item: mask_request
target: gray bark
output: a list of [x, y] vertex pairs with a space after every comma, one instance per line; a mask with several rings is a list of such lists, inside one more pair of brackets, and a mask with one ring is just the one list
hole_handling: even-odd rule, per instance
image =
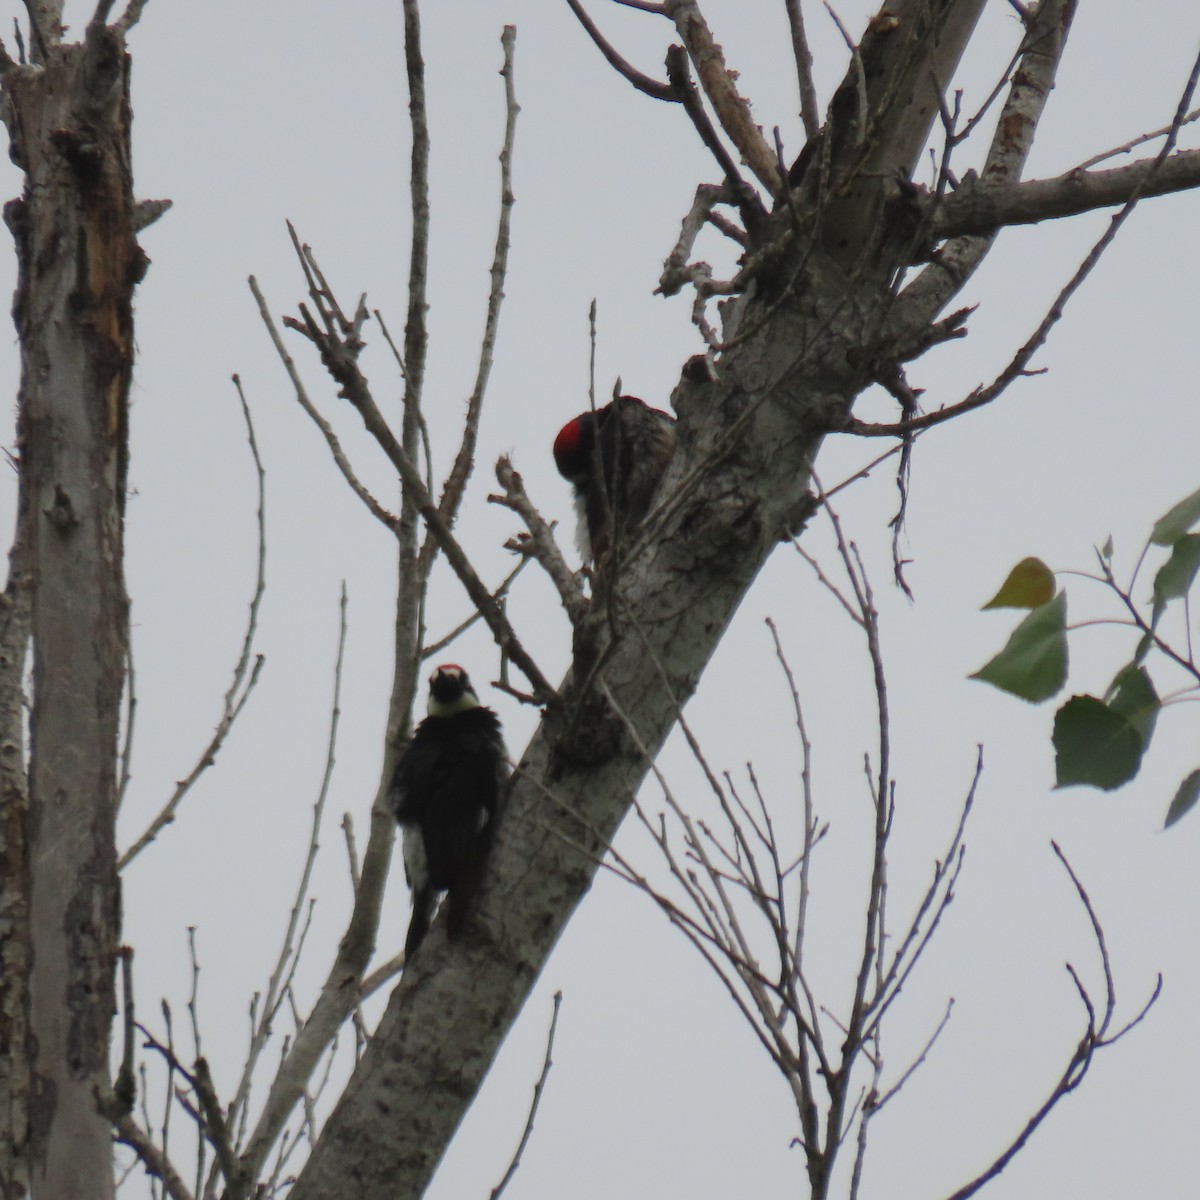
[[931, 223], [934, 237], [984, 234], [1009, 225], [1029, 224], [1124, 204], [1135, 194], [1148, 198], [1196, 188], [1200, 183], [1200, 150], [1179, 151], [1158, 164], [1153, 158], [1102, 171], [1071, 171], [1059, 177], [995, 187], [978, 184], [966, 186], [946, 199], [938, 211], [932, 214]]
[[[672, 399], [679, 417], [680, 447], [639, 546], [630, 554], [605, 614], [597, 612], [576, 640], [576, 677], [568, 677], [523, 758], [501, 827], [473, 935], [449, 948], [438, 924], [406, 972], [347, 1091], [330, 1118], [292, 1194], [298, 1200], [345, 1195], [367, 1200], [420, 1196], [559, 934], [593, 879], [597, 862], [747, 590], [779, 540], [798, 527], [809, 510], [808, 471], [822, 439], [867, 383], [880, 322], [891, 297], [890, 242], [879, 242], [880, 214], [897, 184], [835, 115], [831, 119], [833, 177], [853, 181], [855, 199], [842, 203], [816, 248], [791, 237], [788, 212], [777, 213], [763, 241], [788, 249], [726, 313], [726, 338], [745, 338], [718, 358], [718, 382], [689, 366]], [[884, 39], [873, 56], [866, 94], [886, 104], [890, 136], [912, 169], [937, 109], [911, 101], [933, 77], [949, 78], [982, 5], [977, 0], [892, 5], [901, 23], [920, 22], [921, 36]], [[598, 661], [603, 665], [589, 682], [580, 664]]]
[[98, 1111], [98, 1096], [108, 1088], [110, 1027], [115, 1004], [113, 971], [120, 924], [114, 829], [117, 734], [128, 639], [128, 611], [122, 565], [128, 393], [133, 353], [132, 292], [146, 265], [135, 237], [129, 142], [128, 61], [120, 34], [95, 22], [82, 44], [62, 45], [53, 13], [40, 4], [34, 68], [5, 63], [2, 114], [10, 135], [13, 157], [26, 175], [24, 196], [7, 204], [4, 215], [16, 242], [20, 275], [13, 309], [23, 355], [18, 425], [22, 495], [18, 541], [27, 557], [33, 663], [28, 782], [28, 922], [30, 949], [25, 996], [29, 1038], [28, 1174], [32, 1193], [47, 1200], [102, 1200], [113, 1193], [111, 1125]]
[[29, 590], [25, 556], [19, 543], [13, 548], [9, 585], [0, 599], [0, 1185], [5, 1195], [22, 1195], [28, 1188], [28, 1107], [29, 1097], [28, 992], [27, 985], [30, 953], [28, 829], [28, 786], [25, 749], [24, 676], [29, 630]]

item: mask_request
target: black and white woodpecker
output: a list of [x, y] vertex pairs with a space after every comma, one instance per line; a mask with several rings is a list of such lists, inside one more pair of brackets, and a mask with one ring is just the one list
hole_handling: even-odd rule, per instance
[[447, 664], [435, 668], [429, 683], [428, 715], [421, 721], [395, 769], [388, 798], [402, 830], [403, 859], [414, 905], [405, 946], [406, 961], [410, 961], [429, 929], [440, 893], [447, 893], [448, 935], [456, 939], [464, 930], [484, 873], [508, 765], [500, 723], [492, 709], [482, 706], [465, 671], [459, 665]]
[[563, 426], [554, 441], [553, 452], [558, 470], [573, 486], [578, 517], [577, 545], [585, 561], [600, 563], [614, 541], [623, 538], [645, 518], [674, 451], [676, 439], [675, 418], [633, 396], [621, 395], [599, 409], [582, 413]]

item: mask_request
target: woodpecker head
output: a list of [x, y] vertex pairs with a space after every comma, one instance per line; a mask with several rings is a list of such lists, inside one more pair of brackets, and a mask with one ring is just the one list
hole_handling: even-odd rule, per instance
[[668, 413], [653, 408], [635, 396], [619, 395], [610, 403], [594, 411], [583, 412], [560, 429], [553, 448], [557, 469], [573, 486], [579, 518], [577, 542], [585, 561], [599, 562], [612, 545], [614, 528], [618, 536], [627, 533], [642, 521], [675, 451], [675, 419]]
[[428, 715], [436, 717], [453, 716], [481, 705], [465, 671], [456, 664], [443, 664], [435, 669], [430, 678], [429, 684]]
[[589, 411], [579, 415], [562, 427], [554, 441], [553, 452], [556, 465], [561, 475], [578, 488], [585, 486], [593, 470], [593, 457], [598, 417], [597, 413]]

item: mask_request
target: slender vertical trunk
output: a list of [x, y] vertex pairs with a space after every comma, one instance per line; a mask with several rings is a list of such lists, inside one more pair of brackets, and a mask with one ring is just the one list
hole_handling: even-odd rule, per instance
[[28, 1190], [28, 1106], [29, 1102], [28, 981], [30, 954], [28, 830], [28, 784], [25, 748], [25, 702], [24, 673], [29, 637], [30, 604], [27, 565], [19, 536], [12, 550], [9, 584], [0, 598], [0, 1196], [22, 1197]]
[[24, 503], [18, 535], [28, 573], [33, 658], [28, 783], [29, 1062], [28, 1167], [32, 1193], [41, 1200], [102, 1200], [113, 1195], [111, 1129], [98, 1110], [98, 1089], [107, 1088], [120, 908], [114, 837], [116, 762], [120, 704], [128, 642], [128, 607], [123, 578], [123, 517], [127, 461], [127, 410], [133, 351], [132, 292], [146, 264], [134, 238], [127, 58], [120, 32], [93, 21], [80, 45], [38, 38], [35, 67], [5, 63], [3, 112], [15, 160], [25, 173], [25, 193], [4, 208], [20, 262], [14, 313], [22, 355], [18, 432]]

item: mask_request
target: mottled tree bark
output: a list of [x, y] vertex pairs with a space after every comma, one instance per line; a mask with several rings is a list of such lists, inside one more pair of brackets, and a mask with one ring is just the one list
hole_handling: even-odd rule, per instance
[[879, 336], [910, 235], [886, 220], [939, 112], [933, 80], [950, 78], [982, 8], [982, 0], [898, 0], [864, 40], [865, 79], [855, 78], [831, 109], [824, 169], [840, 190], [817, 243], [794, 235], [792, 214], [783, 206], [758, 235], [770, 258], [746, 293], [725, 310], [723, 351], [714, 380], [699, 362], [685, 369], [672, 401], [679, 418], [679, 447], [640, 551], [634, 546], [607, 612], [595, 612], [576, 644], [576, 661], [603, 662], [597, 677], [584, 685], [569, 676], [522, 760], [501, 827], [474, 934], [450, 947], [437, 925], [393, 995], [379, 1029], [292, 1192], [294, 1200], [344, 1196], [373, 1200], [420, 1196], [559, 935], [593, 880], [597, 862], [746, 592], [780, 539], [798, 528], [810, 510], [809, 469], [826, 431], [837, 426], [878, 367]]
[[28, 827], [28, 787], [26, 754], [24, 669], [29, 636], [29, 587], [25, 558], [19, 537], [10, 558], [10, 580], [0, 599], [0, 1195], [22, 1195], [28, 1188], [28, 1104], [29, 1100], [28, 993], [27, 985], [30, 953]]
[[[22, 359], [18, 429], [22, 498], [17, 537], [28, 582], [32, 667], [28, 783], [28, 971], [24, 978], [6, 979], [5, 1006], [28, 1014], [29, 1100], [22, 1172], [38, 1200], [100, 1200], [113, 1194], [111, 1125], [98, 1109], [98, 1095], [109, 1086], [109, 1046], [120, 913], [114, 834], [117, 737], [128, 637], [128, 607], [123, 578], [123, 515], [126, 484], [128, 394], [133, 354], [132, 292], [146, 265], [135, 239], [130, 156], [129, 66], [121, 30], [94, 19], [81, 44], [62, 44], [56, 5], [33, 5], [32, 65], [3, 63], [3, 114], [14, 159], [26, 175], [24, 194], [4, 208], [20, 262], [14, 312]], [[7, 787], [4, 793], [6, 831], [18, 820]], [[6, 723], [4, 753], [20, 731]], [[10, 1113], [6, 1135], [22, 1132]]]

